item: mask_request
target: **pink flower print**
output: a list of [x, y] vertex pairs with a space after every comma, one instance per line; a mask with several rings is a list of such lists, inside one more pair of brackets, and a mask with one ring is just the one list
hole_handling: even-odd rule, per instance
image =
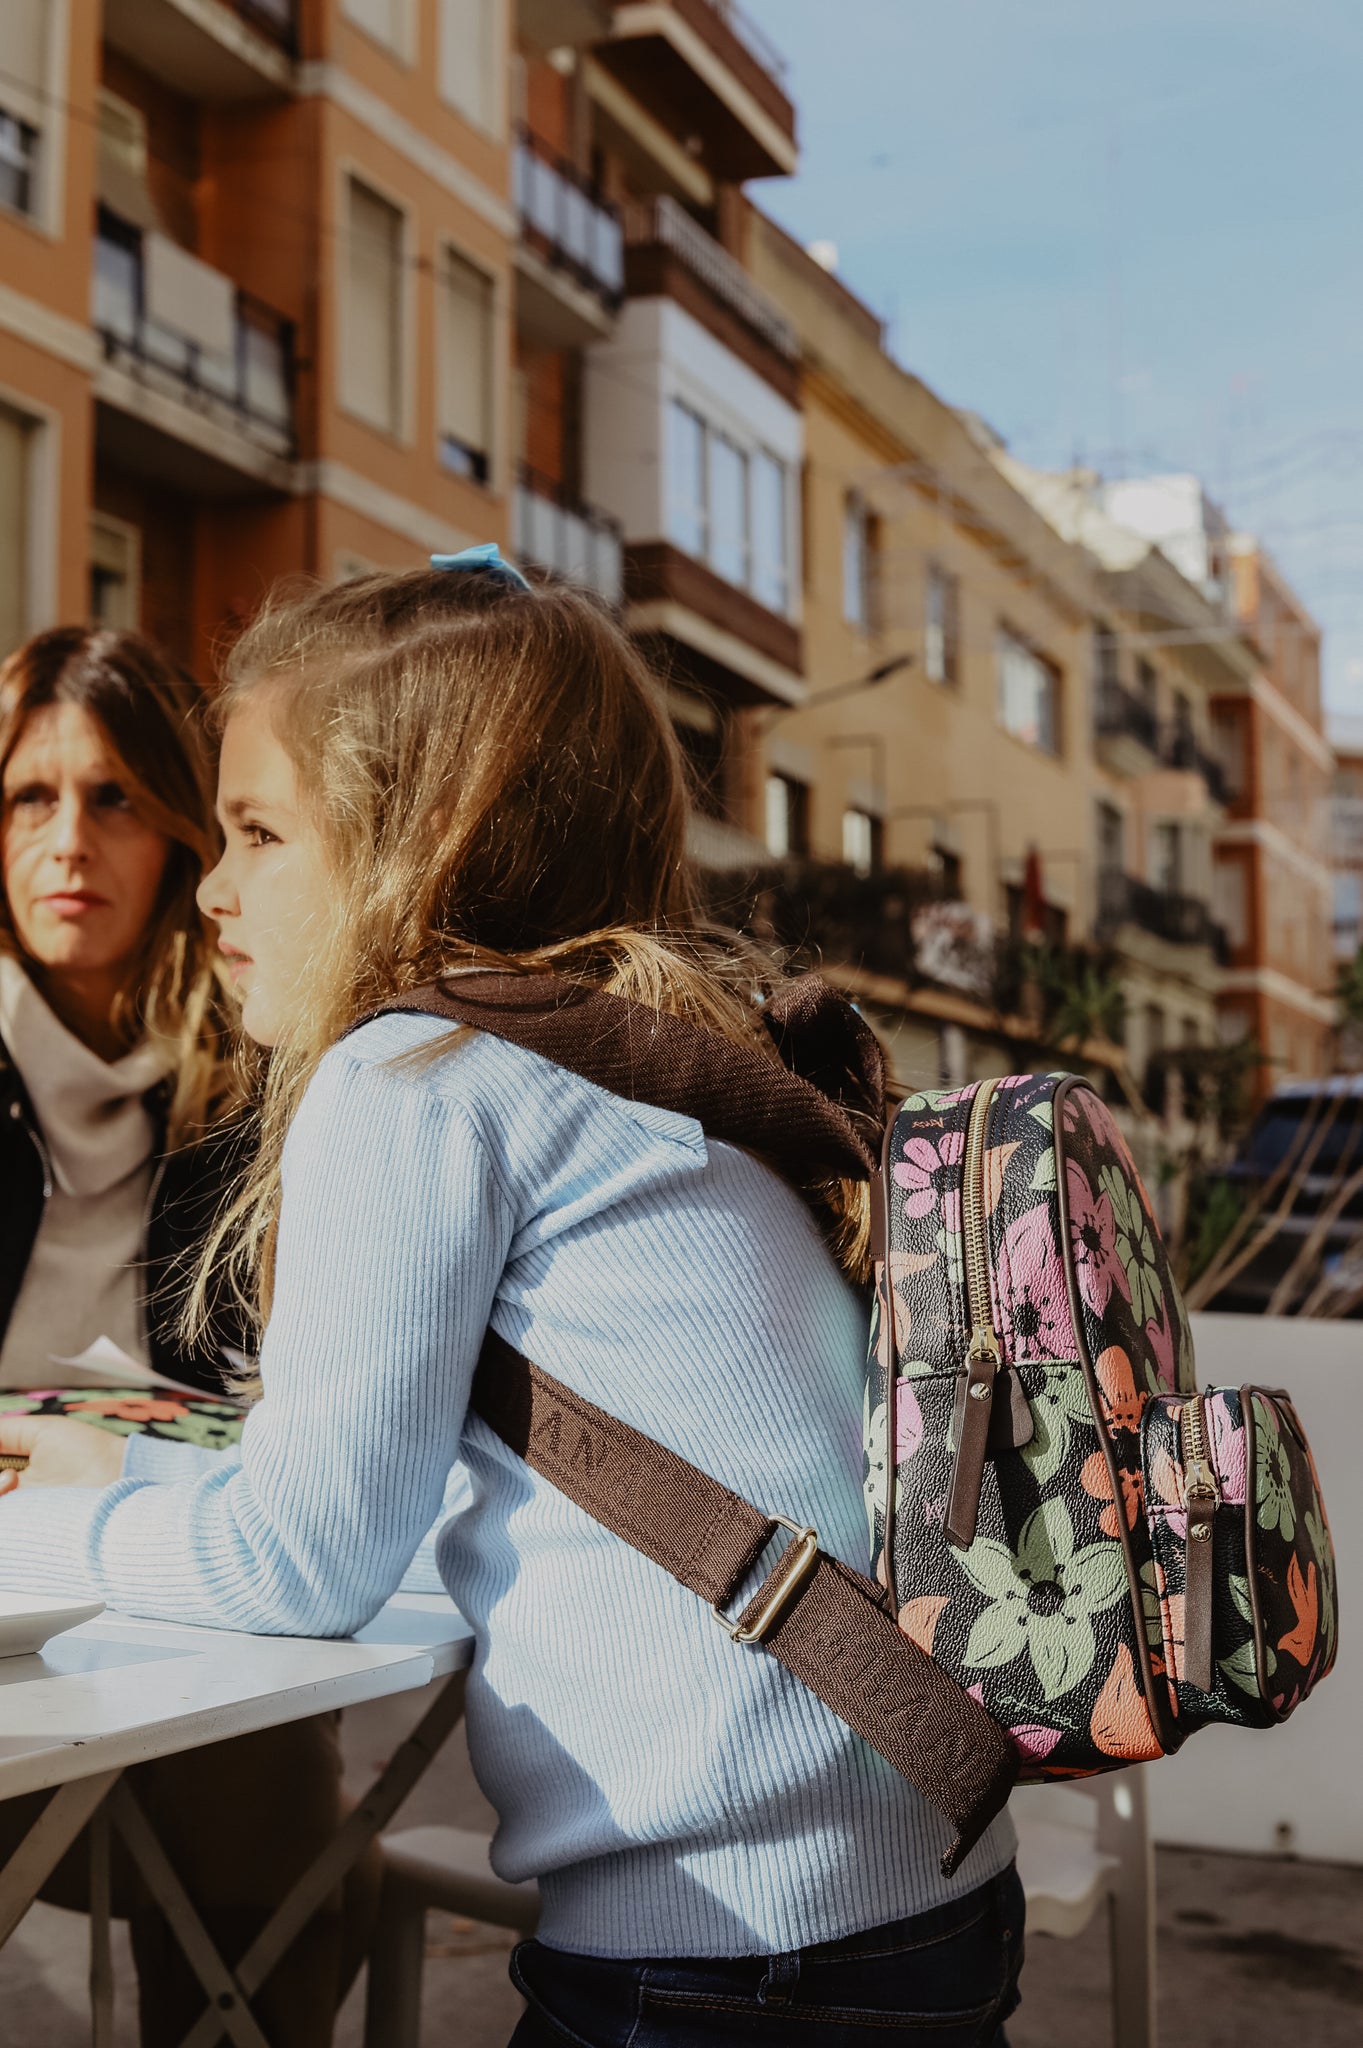
[[1043, 1202], [1028, 1210], [1008, 1228], [1001, 1250], [999, 1277], [1001, 1297], [999, 1304], [1000, 1330], [1006, 1357], [1011, 1361], [1063, 1360], [1077, 1356], [1063, 1267], [1050, 1224], [1050, 1204]]
[[1070, 1230], [1072, 1254], [1083, 1298], [1096, 1317], [1105, 1313], [1114, 1288], [1129, 1303], [1130, 1289], [1125, 1270], [1116, 1252], [1116, 1223], [1109, 1197], [1105, 1191], [1095, 1199], [1090, 1181], [1080, 1165], [1071, 1160], [1067, 1167]]
[[964, 1151], [964, 1135], [959, 1132], [947, 1131], [942, 1134], [936, 1145], [920, 1134], [909, 1138], [904, 1158], [894, 1165], [894, 1177], [898, 1185], [908, 1191], [905, 1207], [907, 1216], [918, 1221], [931, 1214], [941, 1201], [944, 1227], [953, 1233], [960, 1229], [960, 1172]]
[[1177, 1391], [1177, 1378], [1174, 1357], [1173, 1335], [1164, 1303], [1161, 1298], [1159, 1320], [1150, 1319], [1145, 1324], [1145, 1334], [1153, 1355], [1153, 1374], [1150, 1360], [1146, 1361], [1147, 1376], [1153, 1379], [1154, 1391], [1172, 1393]]
[[1228, 1505], [1243, 1506], [1246, 1498], [1247, 1460], [1245, 1431], [1232, 1418], [1225, 1395], [1218, 1392], [1206, 1397], [1204, 1405], [1210, 1429], [1213, 1466], [1217, 1475], [1223, 1502]]
[[894, 1394], [895, 1418], [895, 1452], [896, 1464], [902, 1464], [913, 1457], [919, 1449], [923, 1435], [923, 1422], [920, 1404], [909, 1379], [900, 1378], [896, 1384]]
[[1007, 1730], [1011, 1740], [1023, 1758], [1038, 1761], [1045, 1759], [1061, 1740], [1062, 1731], [1035, 1724], [1021, 1724]]

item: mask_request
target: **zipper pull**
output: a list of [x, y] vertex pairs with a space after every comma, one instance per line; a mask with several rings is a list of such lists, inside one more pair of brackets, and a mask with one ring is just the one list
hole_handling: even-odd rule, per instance
[[990, 1426], [995, 1384], [1001, 1361], [999, 1338], [991, 1325], [976, 1323], [967, 1353], [965, 1374], [958, 1387], [953, 1424], [956, 1452], [945, 1524], [946, 1537], [958, 1548], [968, 1547], [974, 1540]]
[[1212, 1642], [1215, 1510], [1221, 1501], [1216, 1476], [1208, 1455], [1204, 1402], [1198, 1394], [1183, 1409], [1180, 1422], [1186, 1519], [1185, 1568], [1185, 1632], [1181, 1678], [1206, 1693], [1213, 1689]]

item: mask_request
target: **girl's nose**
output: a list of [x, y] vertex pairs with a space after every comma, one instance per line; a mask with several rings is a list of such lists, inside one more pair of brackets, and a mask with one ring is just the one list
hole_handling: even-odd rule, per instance
[[234, 892], [229, 888], [225, 874], [226, 859], [225, 854], [203, 877], [196, 891], [197, 906], [203, 915], [219, 922], [225, 917], [235, 914], [237, 906]]
[[79, 791], [72, 790], [61, 793], [52, 822], [53, 829], [52, 848], [59, 857], [74, 861], [86, 856], [90, 850], [90, 823], [87, 809]]

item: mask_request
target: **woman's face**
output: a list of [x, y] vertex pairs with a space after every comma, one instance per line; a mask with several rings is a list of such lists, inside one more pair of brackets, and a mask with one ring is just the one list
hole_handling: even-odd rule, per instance
[[242, 1005], [242, 1026], [259, 1043], [272, 1046], [284, 1038], [303, 1007], [310, 967], [334, 892], [321, 839], [305, 819], [292, 763], [271, 725], [265, 691], [258, 691], [232, 713], [225, 728], [220, 758], [217, 808], [226, 846], [218, 865], [204, 879], [197, 894], [200, 909], [220, 926], [219, 944]]
[[138, 816], [127, 780], [97, 719], [76, 704], [60, 703], [37, 710], [27, 720], [4, 768], [0, 860], [11, 921], [19, 944], [49, 986], [91, 992], [107, 982], [110, 1000], [126, 982], [153, 919], [173, 841]]

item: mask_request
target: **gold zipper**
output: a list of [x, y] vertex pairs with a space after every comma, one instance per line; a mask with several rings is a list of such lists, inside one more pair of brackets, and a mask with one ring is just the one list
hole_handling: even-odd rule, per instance
[[945, 1523], [947, 1537], [956, 1547], [968, 1547], [974, 1540], [995, 1383], [1001, 1362], [1001, 1345], [993, 1324], [989, 1274], [985, 1172], [985, 1140], [989, 1114], [997, 1084], [995, 1078], [980, 1082], [972, 1102], [967, 1128], [961, 1197], [967, 1319], [971, 1332], [953, 1423], [956, 1452]]
[[989, 1114], [997, 1085], [995, 1078], [981, 1081], [973, 1100], [967, 1129], [962, 1196], [962, 1222], [968, 1320], [972, 1329], [967, 1358], [992, 1358], [996, 1368], [1000, 1357], [1000, 1343], [993, 1325], [988, 1261], [987, 1218], [984, 1179], [985, 1140]]
[[1209, 1453], [1204, 1398], [1195, 1393], [1179, 1412], [1179, 1445], [1182, 1462], [1186, 1527], [1184, 1573], [1184, 1626], [1180, 1678], [1204, 1692], [1210, 1692], [1213, 1684], [1213, 1543], [1215, 1514], [1221, 1498]]

